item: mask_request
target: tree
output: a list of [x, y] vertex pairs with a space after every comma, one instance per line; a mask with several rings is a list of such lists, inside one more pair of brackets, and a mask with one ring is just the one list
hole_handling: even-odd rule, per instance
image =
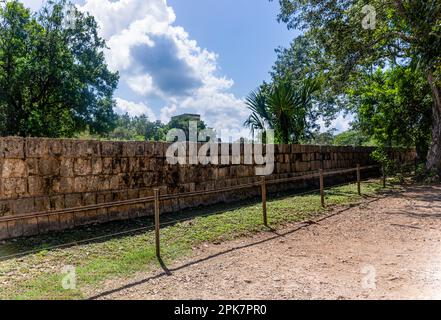
[[304, 30], [305, 34], [315, 39], [331, 59], [328, 59], [330, 69], [329, 82], [333, 84], [337, 92], [341, 92], [356, 79], [359, 74], [369, 69], [398, 64], [407, 63], [411, 60], [420, 67], [430, 88], [433, 100], [432, 109], [432, 124], [431, 143], [426, 166], [428, 170], [435, 170], [441, 174], [441, 2], [437, 0], [395, 0], [391, 1], [377, 0], [371, 0], [367, 6], [364, 0], [325, 0], [321, 1], [311, 0], [279, 0], [281, 7], [279, 19], [288, 24], [288, 28], [296, 28]]
[[254, 130], [274, 129], [276, 142], [283, 143], [298, 143], [301, 139], [306, 138], [311, 135], [311, 131], [315, 126], [316, 113], [313, 107], [313, 95], [320, 89], [320, 84], [318, 81], [308, 78], [297, 84], [290, 78], [286, 78], [277, 80], [270, 85], [266, 84], [262, 85], [257, 91], [252, 91], [246, 101], [251, 114], [244, 124], [246, 127], [250, 128], [254, 135]]
[[40, 136], [53, 137], [70, 137], [79, 132], [86, 130], [99, 134], [109, 132], [113, 128], [115, 120], [113, 94], [118, 82], [118, 74], [109, 71], [104, 58], [105, 41], [99, 37], [97, 31], [98, 27], [94, 17], [77, 10], [75, 6], [64, 0], [57, 1], [49, 0], [45, 6], [39, 13], [33, 14], [17, 0], [7, 0], [0, 3], [0, 135]]
[[429, 146], [431, 122], [432, 101], [430, 93], [430, 88], [420, 71], [411, 66], [402, 67], [398, 66], [385, 71], [379, 70], [372, 74], [367, 74], [360, 78], [359, 85], [350, 91], [351, 102], [357, 114], [359, 128], [367, 135], [372, 137], [379, 145], [387, 147], [396, 146], [405, 147], [416, 146], [419, 161], [425, 161]]
[[155, 141], [165, 141], [166, 136], [166, 132], [165, 125], [159, 121], [150, 122], [146, 115], [141, 115], [132, 117], [127, 113], [123, 115], [117, 115], [116, 128], [112, 132], [107, 135], [107, 138], [118, 140]]
[[332, 145], [339, 146], [370, 146], [375, 145], [375, 144], [370, 137], [366, 135], [359, 130], [355, 129], [351, 129], [340, 133], [333, 137]]
[[[187, 116], [181, 116], [172, 118], [172, 120], [166, 125], [165, 130], [165, 136], [169, 130], [174, 129], [180, 129], [184, 131], [186, 135], [187, 141], [190, 137], [189, 130], [190, 121], [194, 121], [194, 118], [191, 115]], [[199, 120], [198, 122], [197, 120], [197, 130], [198, 132], [202, 130], [207, 129], [207, 126], [203, 120]]]

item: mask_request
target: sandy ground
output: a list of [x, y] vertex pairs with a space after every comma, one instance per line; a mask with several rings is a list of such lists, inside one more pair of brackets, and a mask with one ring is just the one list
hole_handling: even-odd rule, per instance
[[441, 187], [410, 187], [404, 190], [392, 192], [385, 197], [369, 198], [360, 206], [335, 210], [332, 215], [313, 223], [294, 224], [278, 231], [262, 233], [252, 237], [220, 244], [208, 244], [196, 249], [193, 256], [154, 273], [138, 275], [127, 281], [109, 281], [98, 291], [88, 293], [90, 297], [102, 299], [437, 299], [441, 298]]

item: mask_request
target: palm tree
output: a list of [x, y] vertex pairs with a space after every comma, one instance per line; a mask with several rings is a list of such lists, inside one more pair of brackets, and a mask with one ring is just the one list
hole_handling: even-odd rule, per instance
[[290, 78], [276, 80], [270, 88], [262, 87], [256, 91], [252, 91], [245, 101], [252, 113], [243, 125], [250, 128], [254, 139], [254, 130], [274, 129], [276, 141], [280, 143], [297, 143], [301, 138], [305, 136], [309, 128], [308, 117], [313, 107], [313, 99], [314, 95], [320, 88], [320, 82], [309, 78], [296, 85]]
[[246, 99], [246, 104], [251, 113], [247, 120], [244, 122], [244, 126], [249, 128], [251, 131], [253, 140], [254, 142], [254, 135], [256, 130], [264, 131], [266, 128], [272, 129], [272, 123], [270, 115], [267, 108], [267, 99], [265, 91], [264, 93], [264, 88], [260, 87], [259, 89], [252, 91]]

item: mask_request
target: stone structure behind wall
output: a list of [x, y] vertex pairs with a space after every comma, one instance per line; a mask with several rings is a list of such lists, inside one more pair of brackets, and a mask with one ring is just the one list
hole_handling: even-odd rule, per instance
[[[71, 140], [32, 138], [0, 138], [0, 239], [33, 235], [50, 231], [67, 229], [86, 224], [133, 218], [152, 214], [153, 203], [130, 205], [111, 208], [100, 208], [89, 211], [51, 215], [42, 214], [51, 211], [152, 196], [154, 188], [160, 188], [162, 194], [170, 194], [223, 188], [258, 181], [254, 165], [171, 165], [166, 162], [165, 153], [169, 144], [149, 142], [122, 142]], [[268, 179], [284, 178], [317, 170], [321, 167], [326, 170], [333, 169], [354, 168], [358, 162], [362, 166], [375, 164], [370, 155], [372, 148], [328, 147], [297, 145], [275, 145], [275, 171]], [[258, 195], [260, 191], [256, 188], [232, 192], [228, 194], [222, 193], [175, 200], [164, 201], [161, 205], [162, 212], [171, 212], [204, 205], [237, 200]], [[273, 186], [271, 190], [280, 190], [288, 188], [305, 188], [317, 182], [305, 180], [297, 183]], [[396, 154], [400, 161], [411, 161], [415, 156], [413, 150]]]

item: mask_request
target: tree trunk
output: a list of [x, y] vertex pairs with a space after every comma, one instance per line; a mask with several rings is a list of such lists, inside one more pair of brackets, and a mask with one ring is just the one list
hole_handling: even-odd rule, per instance
[[428, 80], [431, 87], [434, 102], [432, 115], [433, 119], [432, 130], [432, 139], [427, 158], [427, 165], [426, 163], [427, 170], [434, 170], [441, 175], [441, 88], [437, 85], [433, 76], [432, 72], [429, 71], [428, 76]]

